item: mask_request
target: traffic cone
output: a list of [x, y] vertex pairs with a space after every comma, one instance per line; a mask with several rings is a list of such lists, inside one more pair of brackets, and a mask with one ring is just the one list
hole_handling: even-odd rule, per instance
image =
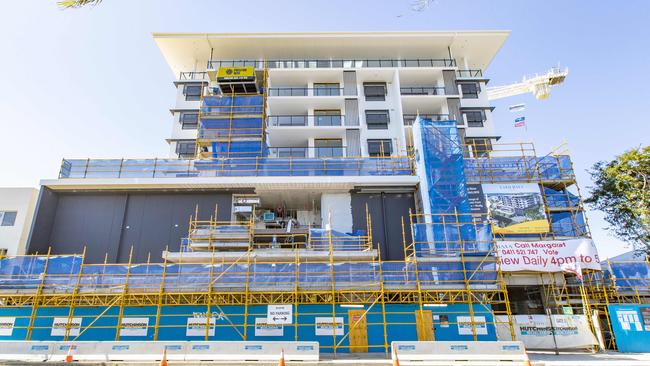
[[165, 346], [160, 364], [160, 366], [168, 366], [167, 357], [167, 355], [166, 346]]
[[399, 360], [398, 357], [397, 352], [393, 347], [392, 354], [392, 365], [395, 366], [400, 366]]
[[68, 363], [70, 363], [74, 361], [73, 355], [72, 353], [72, 349], [73, 347], [71, 343], [68, 347], [67, 353], [65, 358], [65, 362]]
[[280, 357], [279, 361], [278, 366], [286, 366], [284, 353], [284, 349], [282, 348], [281, 350]]

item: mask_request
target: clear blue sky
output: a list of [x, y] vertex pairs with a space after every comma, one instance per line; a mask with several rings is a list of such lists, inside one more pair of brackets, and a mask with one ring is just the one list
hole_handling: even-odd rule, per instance
[[[455, 30], [509, 29], [512, 34], [487, 72], [493, 86], [520, 80], [523, 75], [544, 71], [558, 63], [570, 67], [570, 74], [565, 84], [553, 90], [551, 99], [539, 102], [529, 95], [496, 102], [497, 130], [507, 140], [535, 140], [538, 153], [544, 153], [568, 140], [583, 194], [591, 183], [585, 170], [598, 160], [610, 159], [627, 148], [650, 143], [650, 118], [647, 110], [650, 97], [650, 1], [610, 1], [438, 0], [423, 13], [409, 11], [411, 0], [277, 0], [255, 1], [106, 0], [98, 7], [63, 11], [56, 8], [55, 0], [5, 1], [0, 12], [0, 69], [2, 73], [0, 92], [0, 163], [2, 167], [0, 186], [37, 186], [40, 178], [56, 178], [62, 157], [142, 157], [167, 156], [168, 150], [165, 140], [171, 129], [169, 109], [174, 103], [173, 76], [151, 38], [151, 32], [237, 32]], [[625, 252], [624, 244], [607, 234], [601, 214], [591, 211], [588, 218], [596, 242], [603, 257]], [[508, 104], [527, 103], [528, 133], [512, 127], [512, 116], [507, 110]]]

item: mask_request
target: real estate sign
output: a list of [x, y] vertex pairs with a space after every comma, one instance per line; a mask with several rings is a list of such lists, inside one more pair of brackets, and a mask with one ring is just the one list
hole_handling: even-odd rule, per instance
[[564, 267], [571, 265], [584, 269], [589, 269], [600, 270], [600, 260], [593, 240], [584, 238], [586, 239], [580, 239], [549, 241], [497, 241], [497, 249], [501, 270], [508, 272], [525, 271], [548, 272], [562, 272]]
[[483, 184], [482, 189], [486, 199], [490, 220], [492, 225], [492, 229], [495, 234], [517, 234], [544, 233], [549, 231], [549, 226], [539, 185], [532, 183], [523, 183], [519, 184]]

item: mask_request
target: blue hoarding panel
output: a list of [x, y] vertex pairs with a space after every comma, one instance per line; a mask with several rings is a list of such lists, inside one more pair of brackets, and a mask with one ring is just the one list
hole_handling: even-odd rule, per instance
[[650, 305], [639, 305], [615, 304], [608, 306], [613, 331], [617, 347], [620, 352], [650, 352]]

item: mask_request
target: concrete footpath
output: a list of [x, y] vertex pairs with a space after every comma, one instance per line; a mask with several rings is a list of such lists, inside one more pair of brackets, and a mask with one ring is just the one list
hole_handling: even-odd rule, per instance
[[[612, 352], [590, 353], [563, 353], [556, 355], [552, 352], [528, 352], [532, 366], [597, 366], [604, 365], [611, 366], [615, 365], [628, 366], [650, 366], [650, 353], [638, 354], [628, 354]], [[340, 354], [335, 358], [331, 355], [321, 353], [321, 360], [317, 362], [286, 362], [287, 366], [303, 366], [327, 365], [331, 366], [338, 365], [345, 366], [349, 365], [362, 366], [385, 366], [392, 365], [392, 361], [386, 358], [385, 354]], [[195, 362], [169, 361], [167, 365], [190, 366], [221, 365], [245, 366], [249, 365], [260, 366], [277, 366], [278, 362]], [[78, 366], [97, 366], [101, 365], [112, 366], [149, 366], [158, 365], [158, 362], [100, 362], [90, 363], [73, 362]], [[412, 362], [400, 361], [400, 366], [415, 365], [464, 365], [468, 366], [473, 365], [479, 366], [486, 364], [481, 362], [452, 362], [446, 363]], [[60, 362], [36, 362], [32, 364], [65, 366], [71, 364]], [[23, 361], [18, 362], [2, 361], [0, 365], [13, 366], [30, 364]], [[508, 362], [502, 362], [501, 365], [517, 365], [520, 363]]]

